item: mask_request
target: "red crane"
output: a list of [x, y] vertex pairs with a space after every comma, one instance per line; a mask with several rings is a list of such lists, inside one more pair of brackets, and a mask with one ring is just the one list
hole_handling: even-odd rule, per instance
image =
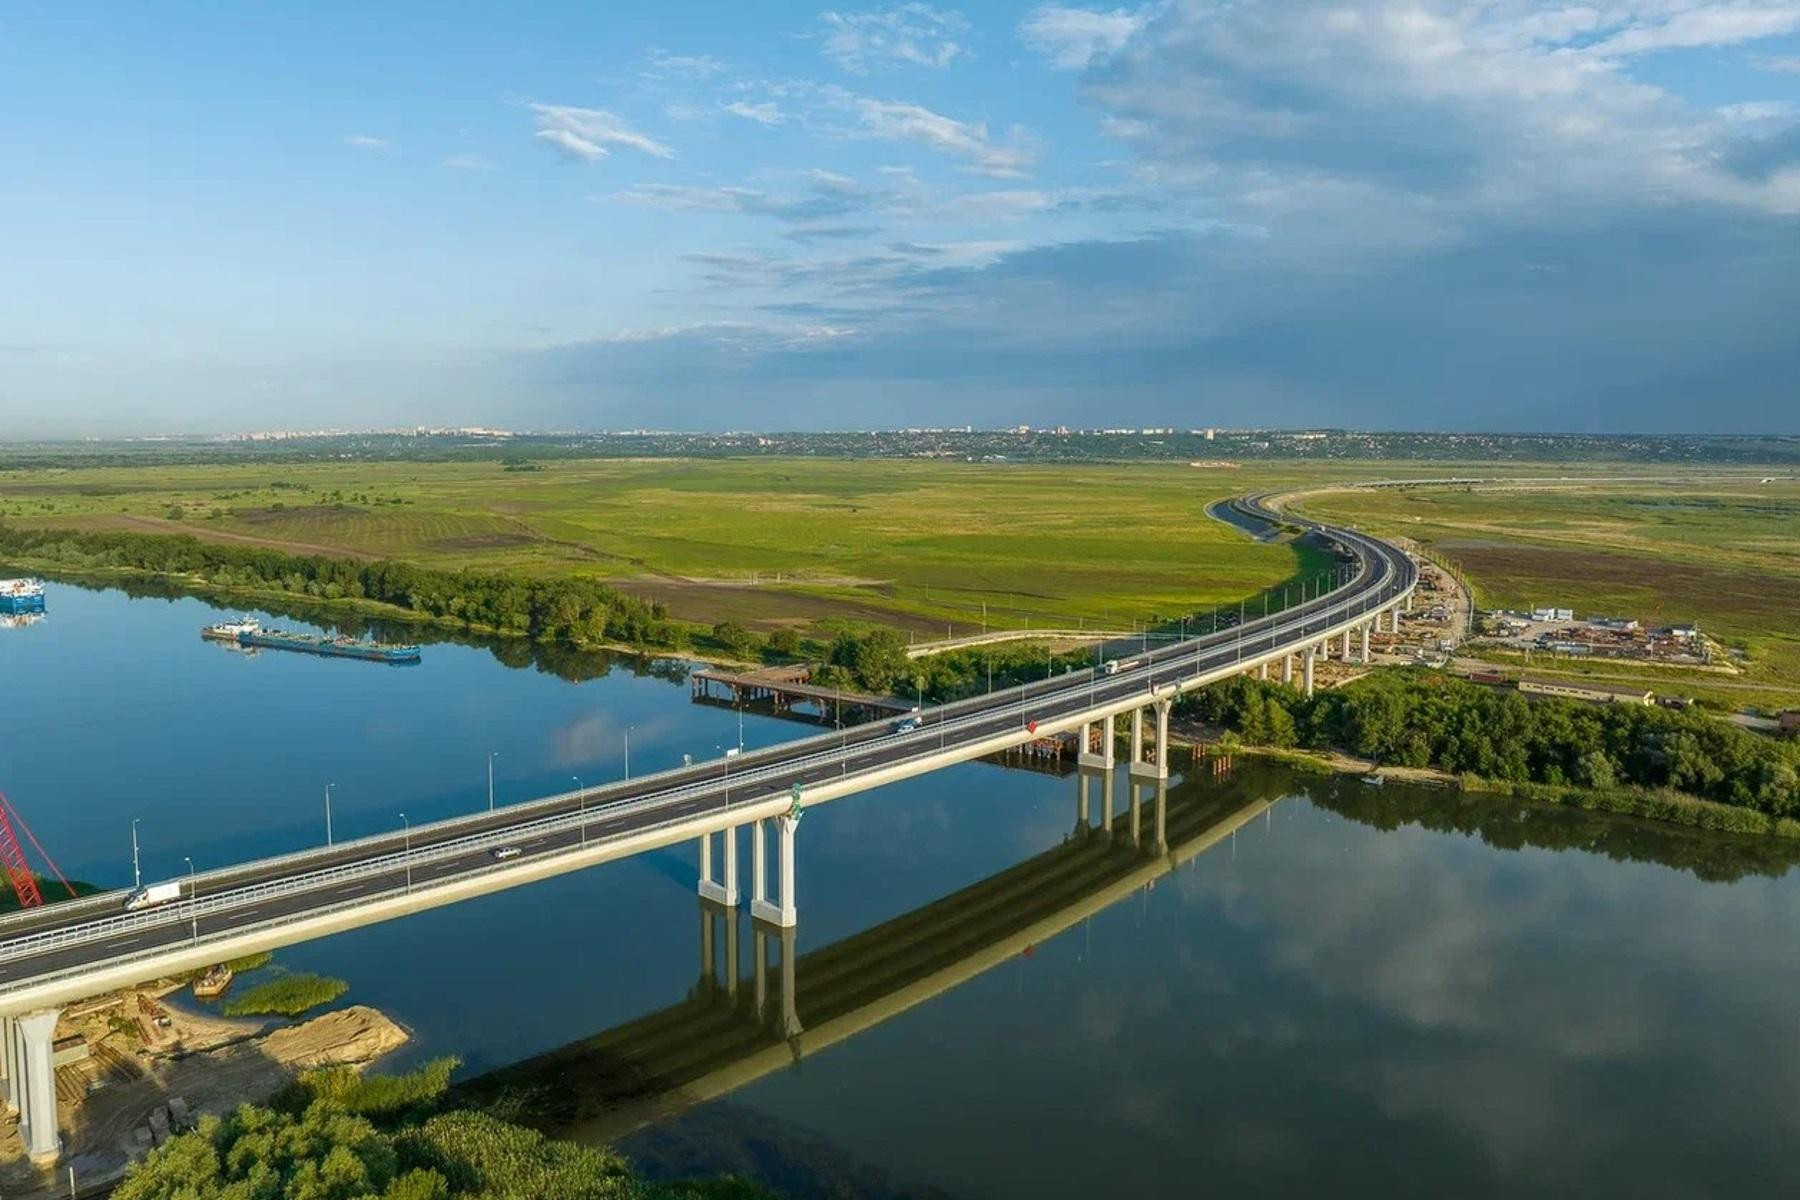
[[31, 868], [14, 829], [22, 830], [34, 849], [72, 898], [76, 898], [76, 892], [38, 841], [23, 817], [4, 794], [0, 792], [0, 866], [18, 899], [20, 909], [39, 907], [45, 903], [37, 876]]

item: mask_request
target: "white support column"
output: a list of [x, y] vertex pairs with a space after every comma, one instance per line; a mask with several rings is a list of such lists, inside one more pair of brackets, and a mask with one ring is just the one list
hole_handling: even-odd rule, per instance
[[1371, 656], [1370, 645], [1370, 639], [1371, 627], [1369, 623], [1364, 623], [1360, 628], [1360, 661], [1365, 665], [1369, 664]]
[[1138, 847], [1141, 842], [1141, 803], [1140, 784], [1133, 778], [1129, 784], [1129, 830], [1132, 847]]
[[53, 1040], [60, 1009], [44, 1009], [18, 1017], [15, 1023], [20, 1036], [23, 1061], [20, 1130], [29, 1157], [38, 1164], [54, 1162], [61, 1152], [61, 1140], [59, 1135], [53, 1062]]
[[1329, 661], [1330, 657], [1330, 638], [1325, 638], [1315, 646], [1315, 654], [1317, 659], [1323, 661]]
[[3, 1096], [3, 1110], [9, 1114], [17, 1111], [17, 1100], [19, 1067], [14, 1057], [14, 1044], [13, 1017], [0, 1015], [0, 1070], [4, 1073]]
[[1282, 665], [1281, 682], [1285, 685], [1292, 685], [1294, 672], [1294, 655], [1288, 654], [1283, 656]]
[[1269, 665], [1266, 659], [1259, 663], [1257, 670], [1259, 680], [1267, 680], [1269, 676]]
[[1351, 660], [1352, 640], [1351, 630], [1347, 627], [1342, 634], [1340, 659], [1346, 663]]
[[[1111, 716], [1085, 723], [1081, 727], [1081, 749], [1078, 759], [1078, 766], [1100, 769], [1111, 769], [1114, 764], [1114, 757], [1112, 737], [1112, 719]], [[1099, 745], [1095, 746], [1096, 726]]]
[[739, 902], [736, 835], [736, 828], [721, 830], [723, 879], [718, 881], [713, 876], [712, 833], [704, 834], [701, 839], [699, 895], [728, 908], [735, 908]]
[[1314, 647], [1308, 647], [1303, 653], [1303, 689], [1305, 696], [1310, 697], [1314, 696], [1315, 680], [1315, 663], [1316, 651]]
[[[1170, 700], [1159, 700], [1153, 706], [1156, 725], [1154, 758], [1145, 762], [1141, 749], [1141, 736], [1134, 738], [1134, 742], [1139, 744], [1130, 767], [1130, 775], [1135, 778], [1166, 779], [1168, 774], [1167, 755]], [[1135, 715], [1134, 728], [1141, 724], [1143, 709], [1138, 709]]]
[[1144, 710], [1141, 706], [1133, 709], [1131, 715], [1129, 770], [1132, 775], [1141, 775], [1144, 761], [1143, 751], [1144, 733]]
[[[780, 896], [772, 902], [765, 893], [753, 897], [751, 909], [754, 918], [784, 929], [793, 927], [797, 922], [794, 837], [798, 822], [796, 817], [783, 815], [772, 819], [777, 829], [777, 880]], [[762, 893], [766, 878], [763, 873], [761, 836], [759, 832], [753, 839], [757, 860], [755, 875], [758, 893]]]

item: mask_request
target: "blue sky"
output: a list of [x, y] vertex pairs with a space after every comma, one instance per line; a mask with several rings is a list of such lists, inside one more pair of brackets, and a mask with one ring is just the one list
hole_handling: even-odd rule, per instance
[[1135, 6], [690, 4], [8, 6], [0, 29], [0, 436], [469, 423], [542, 428], [836, 428], [936, 423], [1327, 424], [1380, 428], [1797, 431], [1800, 395], [1800, 0], [1428, 3], [1166, 2]]

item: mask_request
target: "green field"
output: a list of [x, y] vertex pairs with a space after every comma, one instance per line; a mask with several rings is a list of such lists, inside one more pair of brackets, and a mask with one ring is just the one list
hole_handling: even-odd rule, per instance
[[1051, 467], [904, 461], [555, 461], [526, 472], [491, 464], [366, 464], [0, 472], [0, 516], [19, 524], [172, 533], [298, 552], [404, 559], [427, 565], [595, 577], [664, 602], [674, 617], [708, 623], [729, 618], [766, 628], [842, 617], [969, 633], [985, 619], [991, 627], [1078, 624], [1120, 627], [1228, 603], [1289, 578], [1299, 569], [1294, 548], [1260, 545], [1203, 515], [1206, 503], [1240, 489], [1239, 473], [1165, 465]]
[[1528, 608], [1537, 605], [1569, 606], [1579, 613], [1633, 616], [1652, 624], [1696, 620], [1704, 631], [1747, 654], [1739, 677], [1602, 663], [1558, 664], [1556, 668], [1599, 677], [1685, 681], [1676, 690], [1738, 704], [1793, 707], [1800, 699], [1800, 483], [1790, 478], [1764, 484], [1757, 475], [1721, 479], [1710, 475], [1683, 483], [1595, 482], [1327, 492], [1304, 501], [1306, 513], [1414, 538], [1467, 575], [1482, 607]]
[[[1773, 707], [1800, 701], [1800, 490], [1792, 477], [1764, 484], [1758, 471], [1694, 468], [1670, 484], [1670, 468], [1321, 460], [1225, 464], [1026, 464], [901, 459], [550, 460], [517, 470], [499, 462], [259, 464], [0, 471], [0, 518], [17, 524], [170, 533], [293, 552], [403, 559], [429, 566], [596, 578], [665, 603], [673, 617], [706, 625], [729, 618], [763, 630], [784, 626], [812, 632], [847, 617], [938, 633], [993, 627], [1092, 625], [1119, 627], [1235, 602], [1304, 569], [1293, 546], [1260, 545], [1203, 515], [1209, 501], [1244, 492], [1378, 479], [1532, 475], [1549, 483], [1325, 492], [1305, 501], [1306, 512], [1412, 537], [1462, 568], [1486, 606], [1558, 605], [1667, 622], [1690, 619], [1749, 655], [1742, 677], [1694, 676], [1680, 691]], [[1643, 673], [1606, 663], [1574, 668], [1619, 677]]]

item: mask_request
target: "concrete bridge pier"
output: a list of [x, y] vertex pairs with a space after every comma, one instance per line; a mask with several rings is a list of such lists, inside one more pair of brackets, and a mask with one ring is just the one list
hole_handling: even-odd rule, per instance
[[1294, 671], [1294, 657], [1290, 654], [1285, 654], [1282, 659], [1281, 683], [1292, 686]]
[[1076, 823], [1074, 829], [1075, 836], [1083, 836], [1091, 831], [1090, 802], [1090, 776], [1084, 772], [1079, 775], [1077, 785]]
[[720, 832], [722, 848], [722, 879], [714, 879], [712, 847], [713, 834], [707, 833], [700, 836], [699, 896], [728, 908], [735, 908], [739, 903], [740, 896], [738, 879], [736, 827], [730, 827]]
[[0, 1015], [0, 1105], [6, 1115], [15, 1115], [19, 1112], [18, 1080], [21, 1073], [16, 1054], [16, 1034], [14, 1017]]
[[[1078, 757], [1078, 766], [1111, 771], [1115, 764], [1113, 717], [1107, 716], [1092, 722], [1085, 722], [1081, 728], [1081, 751]], [[1096, 725], [1099, 743], [1096, 746]]]
[[1352, 642], [1352, 634], [1350, 629], [1346, 628], [1342, 634], [1340, 659], [1346, 663], [1351, 660]]
[[1269, 665], [1266, 659], [1258, 664], [1257, 673], [1258, 679], [1266, 681], [1269, 677]]
[[[751, 911], [753, 918], [783, 929], [797, 926], [797, 910], [795, 894], [795, 869], [794, 838], [798, 823], [798, 816], [783, 815], [764, 821], [752, 822], [751, 849], [753, 864], [753, 881]], [[764, 842], [764, 825], [771, 822], [777, 827], [777, 865], [779, 880], [779, 898], [772, 902], [768, 894], [767, 861]]]
[[1171, 701], [1159, 700], [1152, 706], [1156, 720], [1154, 758], [1146, 762], [1143, 750], [1145, 708], [1133, 709], [1132, 755], [1129, 770], [1131, 776], [1155, 779], [1167, 778], [1167, 772], [1168, 725]]
[[53, 1038], [61, 1010], [53, 1008], [0, 1019], [0, 1060], [4, 1065], [9, 1106], [18, 1110], [20, 1135], [30, 1160], [40, 1165], [56, 1162], [62, 1148], [59, 1132], [53, 1060]]
[[1303, 652], [1303, 693], [1309, 698], [1314, 695], [1315, 685], [1315, 667], [1316, 647], [1308, 647]]
[[1141, 814], [1142, 808], [1139, 782], [1134, 778], [1129, 783], [1129, 828], [1131, 844], [1135, 848], [1141, 846], [1142, 826]]
[[1371, 659], [1370, 644], [1371, 625], [1365, 622], [1360, 628], [1360, 662], [1365, 665], [1369, 664]]
[[[737, 999], [741, 976], [741, 960], [738, 911], [735, 907], [726, 907], [702, 897], [698, 903], [701, 925], [700, 948], [700, 983], [702, 995], [710, 999], [718, 995], [721, 989], [733, 1005]], [[718, 943], [717, 932], [721, 922], [724, 933], [724, 960], [722, 968], [718, 960]]]

